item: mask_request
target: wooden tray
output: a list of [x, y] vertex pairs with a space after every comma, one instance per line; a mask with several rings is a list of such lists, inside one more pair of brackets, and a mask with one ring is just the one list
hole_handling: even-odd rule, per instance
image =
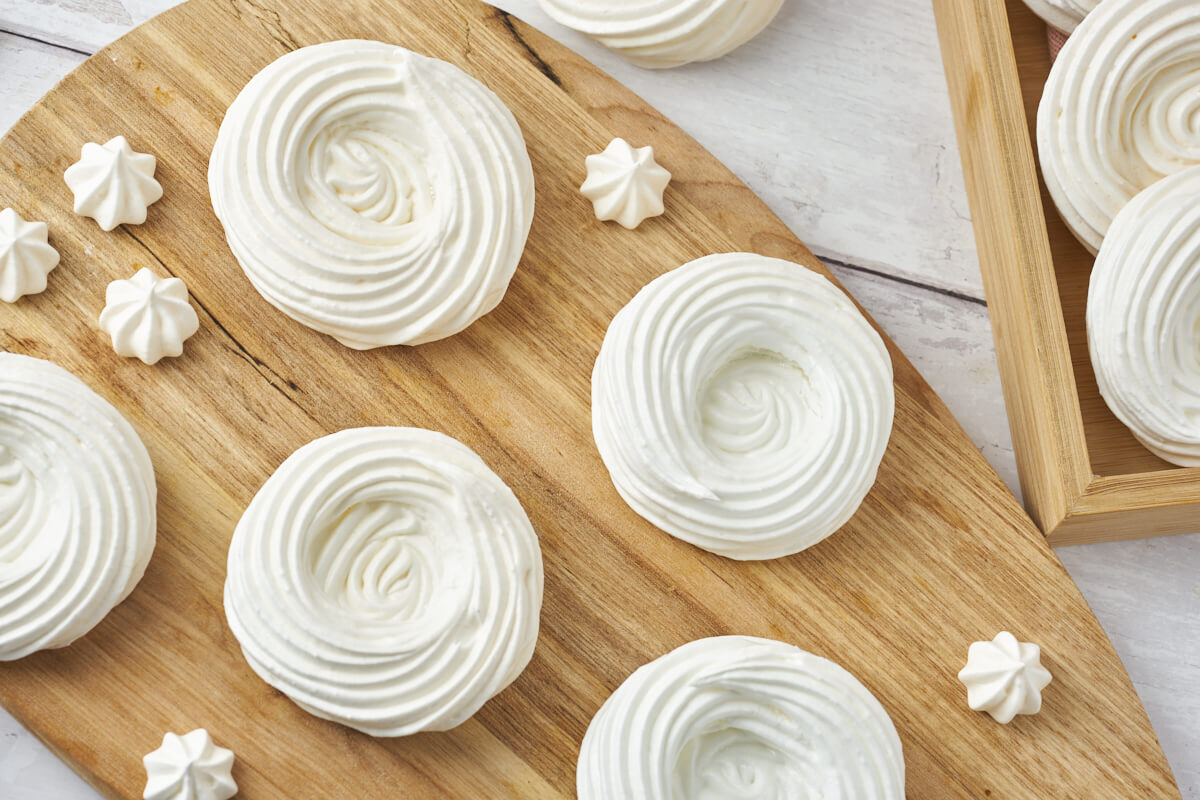
[[[897, 423], [877, 484], [857, 516], [839, 534], [798, 556], [765, 563], [731, 562], [680, 543], [641, 520], [617, 497], [590, 434], [589, 375], [608, 320], [641, 286], [668, 268], [708, 252], [748, 249], [824, 268], [757, 198], [690, 138], [588, 62], [505, 14], [472, 0], [262, 0], [194, 0], [132, 32], [69, 75], [0, 142], [0, 198], [30, 218], [47, 220], [63, 259], [46, 292], [0, 309], [0, 347], [52, 359], [75, 372], [115, 404], [139, 430], [154, 460], [160, 488], [158, 549], [142, 584], [95, 631], [73, 646], [0, 666], [0, 701], [108, 797], [136, 798], [144, 782], [141, 755], [157, 746], [163, 732], [205, 726], [238, 756], [235, 774], [244, 798], [572, 798], [579, 742], [599, 703], [637, 666], [690, 639], [723, 632], [781, 638], [832, 658], [859, 676], [893, 715], [905, 747], [910, 798], [1178, 797], [1167, 764], [1120, 661], [1052, 551], [926, 383], [894, 347]], [[205, 169], [219, 121], [236, 92], [259, 68], [298, 45], [352, 36], [384, 38], [451, 61], [483, 79], [510, 105], [526, 134], [537, 180], [537, 212], [526, 255], [503, 304], [463, 334], [426, 346], [354, 352], [291, 321], [256, 295], [229, 253], [208, 202]], [[378, 741], [305, 714], [251, 673], [225, 623], [221, 602], [227, 545], [236, 521], [258, 486], [291, 451], [318, 435], [366, 423], [418, 425], [445, 431], [472, 446], [515, 489], [540, 535], [547, 571], [539, 649], [524, 674], [469, 722], [450, 732]], [[151, 368], [116, 356], [95, 323], [107, 282], [143, 266], [185, 278], [203, 323], [184, 355]], [[83, 143], [119, 133], [158, 155], [165, 196], [143, 225], [107, 234], [75, 215], [61, 175]], [[1003, 726], [967, 708], [957, 673], [970, 642], [1003, 629], [1041, 644], [1054, 677], [1041, 714]], [[655, 147], [674, 177], [666, 214], [634, 232], [597, 221], [578, 191], [584, 160], [618, 134]]]
[[1088, 353], [1085, 323], [1087, 289], [1093, 258], [1063, 224], [1039, 175], [1031, 142], [1036, 140], [1036, 112], [1050, 64], [1045, 25], [1019, 0], [933, 0], [947, 75], [1014, 446], [1026, 507], [1053, 545], [1059, 545], [1200, 531], [1200, 468], [1179, 468], [1151, 454], [1109, 410], [1100, 396]]

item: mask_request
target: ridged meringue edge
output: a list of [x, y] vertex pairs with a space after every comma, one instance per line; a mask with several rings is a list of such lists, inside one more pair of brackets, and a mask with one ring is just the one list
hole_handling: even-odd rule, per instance
[[0, 462], [0, 525], [6, 526], [6, 560], [0, 563], [0, 661], [15, 660], [40, 650], [66, 647], [98, 625], [137, 586], [151, 558], [156, 543], [156, 482], [149, 454], [134, 429], [115, 408], [67, 370], [40, 359], [0, 351]]

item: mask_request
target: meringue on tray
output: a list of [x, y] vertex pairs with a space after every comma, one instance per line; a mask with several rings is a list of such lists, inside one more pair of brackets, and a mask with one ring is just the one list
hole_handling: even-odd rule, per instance
[[348, 40], [303, 47], [270, 63], [245, 86], [224, 115], [207, 173], [213, 208], [223, 226], [229, 246], [251, 283], [267, 301], [294, 319], [355, 349], [430, 342], [459, 333], [500, 303], [522, 256], [534, 210], [533, 171], [521, 131], [511, 112], [492, 91], [454, 65], [383, 42]]
[[532, 656], [538, 634], [543, 588], [542, 559], [538, 539], [516, 496], [473, 450], [444, 434], [416, 428], [380, 427], [344, 430], [313, 441], [293, 453], [261, 487], [237, 525], [230, 548], [225, 593], [226, 617], [248, 663], [261, 678], [313, 714], [375, 736], [391, 737], [455, 728], [519, 676]]

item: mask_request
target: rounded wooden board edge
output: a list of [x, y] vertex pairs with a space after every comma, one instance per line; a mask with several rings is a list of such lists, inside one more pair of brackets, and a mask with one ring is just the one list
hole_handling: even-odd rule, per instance
[[[712, 210], [717, 219], [702, 214], [739, 248], [789, 258], [828, 275], [824, 267], [750, 191], [684, 133], [673, 126], [626, 89], [612, 81], [574, 53], [502, 12], [460, 2], [451, 5], [472, 8], [485, 24], [502, 26], [513, 35], [529, 57], [548, 65], [566, 93], [606, 129], [619, 134], [634, 128], [654, 137], [655, 145], [666, 139], [682, 156], [668, 165], [676, 175], [675, 202]], [[1043, 572], [1056, 574], [1058, 583], [1065, 581], [1075, 596], [1069, 599], [1077, 606], [1083, 603], [1059, 563], [979, 454], [975, 451], [945, 408], [904, 357], [889, 343], [897, 363], [897, 378], [920, 411], [930, 415], [928, 436], [953, 440], [955, 455], [965, 458], [984, 484], [977, 487], [982, 504], [994, 507], [1006, 524], [998, 528], [1011, 538], [1012, 552], [1036, 553]], [[164, 13], [96, 54], [93, 59], [123, 54], [124, 49], [137, 50], [130, 44], [163, 20], [174, 25], [176, 15], [190, 14], [203, 5], [216, 5], [208, 0], [192, 0], [187, 4]], [[1113, 664], [1115, 657], [1093, 618], [1087, 636], [1099, 650], [1094, 655]], [[1136, 712], [1131, 720], [1143, 735], [1150, 730], [1127, 678], [1122, 671], [1124, 699], [1118, 702], [1135, 704], [1142, 719], [1139, 725]], [[232, 0], [228, 6], [261, 11], [282, 3], [249, 3]], [[31, 109], [0, 144], [0, 158], [12, 134], [24, 127]], [[88, 66], [89, 60], [48, 94], [48, 98]], [[73, 765], [86, 766], [72, 757]], [[263, 24], [270, 25], [269, 13]]]

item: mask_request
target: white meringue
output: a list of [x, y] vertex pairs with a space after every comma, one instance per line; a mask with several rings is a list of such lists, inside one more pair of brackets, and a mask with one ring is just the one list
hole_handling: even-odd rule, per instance
[[537, 537], [517, 498], [473, 451], [446, 435], [415, 428], [363, 428], [346, 430], [315, 440], [292, 454], [260, 489], [237, 526], [230, 548], [225, 594], [227, 619], [252, 669], [311, 713], [379, 737], [455, 728], [516, 678], [531, 659], [537, 637], [543, 587], [542, 561]]
[[1142, 191], [1116, 215], [1091, 272], [1086, 316], [1090, 356], [1100, 390], [1109, 408], [1151, 452], [1179, 466], [1200, 466], [1200, 305], [1200, 165], [1169, 176]]
[[774, 798], [844, 798], [856, 800], [903, 800], [905, 767], [900, 739], [888, 714], [872, 694], [848, 672], [832, 662], [782, 642], [743, 636], [723, 636], [692, 641], [638, 669], [610, 696], [593, 718], [583, 740], [577, 770], [578, 800]]
[[223, 224], [231, 250], [257, 290], [283, 313], [356, 349], [429, 342], [457, 333], [498, 305], [519, 262], [532, 221], [534, 202], [532, 167], [516, 119], [493, 92], [455, 66], [389, 44], [367, 41], [337, 41], [298, 49], [271, 63], [247, 84], [225, 115], [210, 161], [209, 186], [214, 210]]
[[1048, 24], [1066, 33], [1071, 33], [1084, 18], [1099, 4], [1100, 0], [1024, 0], [1027, 6]]
[[131, 279], [111, 281], [106, 290], [106, 304], [99, 318], [100, 328], [110, 334], [116, 354], [126, 357], [137, 357], [151, 366], [165, 356], [176, 357], [182, 354], [185, 340], [199, 329], [198, 316], [189, 303], [187, 290], [183, 281], [175, 277], [159, 278], [147, 268], [141, 268]]
[[1163, 177], [1200, 162], [1200, 17], [1194, 0], [1105, 0], [1081, 23], [1060, 52], [1052, 68], [1039, 107], [1037, 122], [1038, 149], [1044, 179], [1062, 218], [1080, 241], [1095, 254], [1114, 216], [1139, 191]]
[[131, 592], [141, 578], [154, 549], [156, 533], [156, 489], [152, 464], [141, 440], [119, 412], [67, 371], [41, 359], [0, 352], [0, 661], [14, 660], [43, 649], [65, 647], [88, 632]]
[[890, 435], [894, 409], [891, 360], [882, 340], [846, 295], [820, 275], [790, 262], [742, 252], [703, 257], [655, 279], [615, 316], [607, 332], [592, 375], [593, 437], [618, 491], [636, 512], [672, 535], [723, 556], [739, 559], [766, 559], [792, 554], [815, 544], [841, 527], [854, 513], [873, 484]]
[[967, 664], [958, 674], [958, 678], [967, 687], [969, 708], [976, 711], [986, 711], [998, 722], [1006, 724], [1019, 714], [1035, 714], [1042, 708], [1041, 691], [1052, 681], [1052, 675], [1040, 665], [1040, 648], [1035, 644], [1019, 642], [1010, 632], [1001, 632], [991, 641], [979, 641], [970, 645]]
[[110, 231], [122, 224], [142, 224], [146, 220], [149, 206], [160, 199], [163, 193], [161, 186], [154, 177], [157, 161], [153, 155], [134, 152], [123, 136], [117, 136], [105, 144], [87, 143], [83, 145], [81, 159], [66, 170], [64, 178], [75, 197], [74, 213], [94, 218], [103, 231]]
[[769, 24], [782, 6], [783, 0], [539, 0], [543, 10], [558, 23], [587, 35], [637, 65], [648, 68], [670, 68], [697, 61], [714, 60], [748, 42]]
[[647, 218], [664, 214], [663, 194], [671, 178], [670, 173], [655, 162], [653, 147], [649, 146], [635, 149], [622, 138], [614, 138], [602, 153], [590, 155], [586, 158], [587, 177], [580, 190], [583, 195], [592, 201], [597, 218], [602, 221], [614, 220], [628, 229], [634, 229]]
[[145, 756], [143, 760], [148, 778], [143, 796], [144, 800], [229, 800], [239, 791], [231, 774], [234, 761], [234, 753], [230, 750], [216, 746], [207, 730], [198, 729], [182, 736], [172, 733], [165, 733], [161, 747]]
[[10, 303], [16, 302], [22, 296], [39, 293], [45, 290], [49, 273], [59, 264], [60, 256], [56, 249], [48, 244], [48, 230], [45, 222], [27, 222], [11, 208], [5, 208], [0, 213], [0, 300]]

